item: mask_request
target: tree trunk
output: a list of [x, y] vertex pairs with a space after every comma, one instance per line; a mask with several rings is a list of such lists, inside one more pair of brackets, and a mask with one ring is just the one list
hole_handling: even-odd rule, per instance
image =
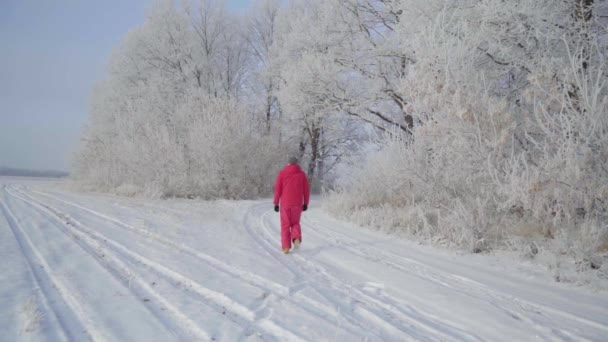
[[316, 181], [315, 172], [319, 158], [320, 136], [320, 125], [313, 122], [312, 126], [307, 129], [310, 138], [311, 150], [311, 157], [309, 161], [307, 174], [309, 179], [309, 182], [313, 185], [310, 187], [315, 188]]
[[591, 20], [592, 16], [592, 7], [594, 3], [594, 0], [576, 0], [576, 2], [575, 15], [577, 20], [583, 22], [588, 22]]
[[319, 154], [317, 172], [317, 177], [320, 188], [323, 184], [324, 175], [325, 171], [325, 164], [324, 135], [324, 131], [321, 127], [320, 131], [319, 144], [319, 150], [320, 148]]
[[[576, 0], [575, 9], [575, 17], [579, 24], [583, 26], [581, 33], [586, 40], [588, 37], [586, 30], [587, 30], [586, 24], [591, 20], [592, 16], [592, 7], [594, 3], [594, 0]], [[590, 51], [586, 46], [581, 53], [582, 65], [582, 69], [586, 70], [588, 66], [588, 62], [590, 58]]]

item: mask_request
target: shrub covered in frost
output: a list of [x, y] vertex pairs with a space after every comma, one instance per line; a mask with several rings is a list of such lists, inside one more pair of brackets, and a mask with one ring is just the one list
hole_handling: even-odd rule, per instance
[[579, 270], [605, 268], [608, 239], [608, 81], [606, 26], [593, 14], [603, 3], [587, 8], [569, 1], [522, 1], [486, 1], [472, 7], [460, 2], [427, 1], [404, 7], [409, 19], [401, 21], [398, 30], [403, 34], [402, 43], [414, 60], [403, 74], [403, 92], [409, 94], [408, 110], [417, 115], [421, 122], [410, 136], [393, 136], [379, 140], [379, 150], [365, 158], [362, 168], [343, 181], [336, 191], [329, 193], [329, 209], [341, 216], [352, 218], [362, 224], [409, 233], [438, 243], [462, 246], [476, 253], [495, 248], [514, 248], [531, 257], [549, 249], [556, 259], [568, 254], [579, 266]]

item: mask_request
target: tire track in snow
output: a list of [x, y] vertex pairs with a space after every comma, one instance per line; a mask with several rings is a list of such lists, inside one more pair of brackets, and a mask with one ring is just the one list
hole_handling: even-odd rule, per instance
[[[308, 280], [303, 280], [307, 276], [302, 272], [295, 272], [293, 267], [288, 264], [287, 260], [281, 258], [282, 254], [278, 249], [273, 248], [270, 242], [258, 236], [254, 230], [256, 228], [249, 223], [250, 217], [252, 217], [255, 207], [248, 210], [243, 218], [243, 224], [248, 234], [255, 243], [279, 264], [283, 265], [284, 269], [292, 274], [297, 285], [290, 287], [290, 295], [298, 294], [303, 288], [308, 287], [312, 288], [328, 302], [335, 305], [324, 310], [336, 312], [337, 321], [331, 320], [338, 326], [343, 327], [344, 322], [340, 321], [340, 317], [348, 323], [361, 329], [358, 333], [363, 335], [367, 338], [377, 339], [382, 338], [380, 332], [376, 331], [372, 333], [369, 331], [369, 327], [362, 323], [360, 319], [349, 313], [348, 307], [345, 311], [338, 308], [343, 305], [338, 305], [333, 299]], [[329, 307], [325, 304], [315, 301], [317, 306]], [[261, 226], [256, 227], [261, 228]]]
[[[323, 230], [324, 234], [319, 232], [319, 227], [304, 219], [303, 221], [312, 225], [311, 232], [317, 235], [322, 236], [327, 240], [334, 242], [334, 246], [344, 247], [345, 251], [352, 252], [370, 261], [382, 263], [387, 266], [397, 270], [403, 271], [423, 279], [429, 280], [458, 292], [462, 288], [466, 291], [472, 293], [472, 297], [479, 299], [479, 295], [476, 291], [472, 290], [470, 285], [485, 287], [467, 278], [448, 274], [443, 275], [444, 272], [437, 272], [441, 277], [429, 275], [428, 266], [417, 261], [388, 252], [381, 251], [371, 246], [371, 252], [367, 246], [363, 246], [363, 250], [357, 250], [362, 247], [359, 241], [353, 240], [345, 235], [336, 233], [344, 236], [341, 238], [330, 231]], [[271, 291], [285, 295], [285, 291], [292, 294], [299, 294], [299, 291], [293, 287], [287, 288], [277, 283], [264, 285], [266, 279], [263, 277], [261, 282], [255, 281], [247, 281], [248, 275], [243, 276], [241, 273], [241, 279], [253, 285], [261, 288], [265, 285], [269, 290], [275, 285], [279, 285]], [[522, 317], [518, 310], [511, 310], [497, 304], [492, 304], [501, 308], [515, 319], [520, 319], [527, 320], [527, 317]], [[542, 334], [548, 334], [554, 338], [563, 334], [568, 335], [566, 331], [550, 330], [539, 327]], [[136, 230], [143, 235], [150, 235], [150, 232], [144, 229], [127, 226], [130, 230]], [[380, 293], [376, 295], [388, 302], [394, 300]], [[171, 241], [169, 244], [176, 248], [183, 250], [179, 244]], [[279, 253], [272, 247], [269, 255], [274, 255]], [[213, 264], [213, 260], [209, 264], [220, 270], [217, 264]], [[57, 200], [67, 203], [67, 201], [52, 196]], [[526, 321], [533, 326], [537, 325], [532, 321]], [[423, 266], [427, 269], [419, 269], [416, 265]], [[306, 286], [305, 282], [300, 281], [302, 287]], [[114, 222], [125, 226], [125, 224], [119, 221]], [[76, 204], [76, 206], [86, 210], [88, 209]], [[45, 193], [37, 192], [45, 197]], [[102, 217], [106, 215], [96, 213]], [[495, 297], [489, 296], [497, 302]], [[222, 271], [226, 272], [225, 267]], [[505, 300], [508, 303], [510, 299]], [[192, 254], [190, 250], [188, 254]]]
[[[526, 322], [533, 329], [537, 331], [547, 338], [552, 338], [568, 336], [570, 338], [574, 338], [575, 336], [562, 329], [550, 329], [528, 317], [521, 314], [521, 310], [512, 309], [510, 303], [501, 300], [494, 296], [483, 296], [483, 294], [472, 291], [475, 286], [484, 287], [480, 284], [473, 285], [475, 282], [466, 278], [457, 276], [451, 277], [446, 277], [440, 274], [429, 274], [428, 270], [422, 263], [406, 258], [401, 262], [397, 262], [390, 260], [384, 256], [373, 255], [368, 252], [365, 252], [367, 248], [359, 242], [355, 243], [345, 243], [339, 240], [335, 240], [330, 245], [362, 258], [373, 263], [380, 264], [415, 277], [422, 280], [439, 285], [452, 291], [457, 292], [489, 304], [516, 320]], [[398, 303], [406, 304], [403, 300], [384, 294], [385, 297]], [[328, 238], [331, 242], [331, 234], [319, 233], [316, 229], [313, 233], [325, 238]], [[473, 286], [467, 287], [468, 284]]]
[[[334, 308], [315, 299], [305, 296], [299, 291], [303, 285], [298, 285], [290, 287], [285, 286], [273, 281], [235, 267], [211, 256], [166, 238], [160, 235], [141, 228], [130, 225], [119, 220], [72, 202], [57, 197], [53, 195], [38, 191], [32, 191], [44, 196], [61, 202], [87, 212], [114, 224], [127, 229], [144, 237], [149, 238], [174, 249], [198, 259], [204, 262], [213, 268], [221, 272], [237, 278], [251, 285], [260, 289], [264, 293], [269, 293], [276, 296], [280, 299], [289, 302], [301, 309], [312, 315], [340, 326], [346, 331], [355, 335], [359, 335], [364, 331], [366, 331], [366, 327], [357, 324], [359, 331], [345, 325], [335, 316], [339, 314]], [[246, 219], [243, 223], [247, 226]]]
[[[262, 214], [257, 209], [263, 207], [259, 205], [252, 209], [249, 215], [257, 218], [262, 231], [266, 238], [257, 237], [255, 233], [251, 232], [252, 238], [274, 258], [288, 269], [292, 270], [299, 269], [300, 271], [296, 272], [299, 278], [315, 278], [305, 283], [312, 288], [329, 302], [338, 308], [343, 308], [340, 312], [350, 322], [370, 330], [373, 335], [367, 338], [411, 340], [412, 339], [424, 341], [445, 340], [456, 340], [453, 336], [443, 334], [437, 330], [426, 327], [417, 322], [410, 319], [407, 325], [395, 318], [393, 313], [372, 303], [368, 295], [337, 279], [324, 270], [293, 253], [282, 258], [282, 253], [271, 246], [275, 245], [269, 240], [273, 238], [268, 231], [268, 226], [265, 221], [267, 212]], [[335, 298], [347, 298], [348, 303], [343, 303]], [[299, 259], [298, 263], [290, 259], [294, 258]], [[251, 229], [250, 225], [246, 225], [249, 231]], [[371, 327], [369, 322], [375, 322]], [[320, 282], [325, 286], [318, 286]]]
[[[232, 314], [235, 322], [240, 324], [246, 330], [253, 326], [258, 328], [271, 336], [277, 337], [281, 340], [292, 341], [298, 341], [303, 340], [290, 331], [281, 327], [273, 321], [267, 318], [257, 316], [255, 312], [225, 295], [205, 287], [201, 284], [169, 268], [130, 250], [125, 246], [97, 232], [93, 231], [74, 219], [69, 217], [53, 207], [43, 204], [37, 204], [45, 209], [53, 215], [61, 219], [69, 219], [67, 226], [74, 232], [74, 229], [79, 231], [78, 235], [84, 240], [91, 239], [104, 244], [111, 246], [114, 251], [139, 263], [149, 268], [154, 271], [159, 275], [173, 282], [185, 285], [184, 289], [193, 292], [206, 301], [207, 305], [215, 309], [219, 312], [228, 311]], [[190, 321], [187, 317], [181, 315], [180, 319]], [[212, 339], [205, 333], [205, 340]], [[164, 301], [163, 305], [170, 305], [170, 303]], [[156, 297], [157, 301], [162, 298]]]
[[[85, 315], [76, 298], [71, 295], [65, 286], [53, 275], [52, 270], [40, 252], [36, 247], [20, 224], [12, 211], [4, 201], [0, 201], [0, 206], [12, 232], [27, 262], [29, 268], [37, 284], [58, 322], [66, 339], [74, 341], [84, 338], [94, 341], [101, 341], [105, 340], [100, 332], [96, 330], [90, 319], [83, 319]], [[8, 194], [7, 188], [3, 188], [3, 194]], [[68, 309], [59, 311], [59, 305]]]
[[[92, 257], [134, 296], [143, 300], [145, 298], [153, 298], [165, 308], [169, 314], [173, 316], [173, 320], [179, 328], [186, 332], [188, 336], [204, 340], [211, 340], [209, 334], [203, 330], [195, 323], [154, 290], [151, 286], [141, 279], [133, 277], [133, 270], [118, 258], [112, 256], [111, 254], [101, 250], [101, 245], [99, 241], [95, 241], [97, 245], [87, 236], [72, 229], [77, 223], [66, 215], [55, 211], [50, 207], [14, 194], [8, 194], [23, 201], [32, 207], [37, 209], [59, 225], [54, 226], [68, 237], [84, 251]], [[143, 301], [146, 307], [159, 322], [171, 331], [177, 327], [167, 325], [164, 314], [160, 312], [150, 303]]]
[[[281, 257], [282, 253], [277, 248], [273, 248], [271, 243], [267, 240], [259, 237], [253, 229], [263, 227], [260, 225], [252, 225], [248, 223], [256, 207], [252, 207], [245, 215], [243, 219], [243, 223], [248, 234], [256, 244], [278, 263], [284, 266], [284, 270], [289, 272], [294, 276], [296, 283], [301, 283], [305, 287], [310, 287], [336, 308], [335, 311], [349, 323], [362, 329], [363, 334], [366, 339], [384, 339], [384, 334], [377, 329], [372, 328], [365, 324], [362, 316], [357, 316], [349, 312], [354, 311], [354, 308], [335, 301], [332, 297], [322, 290], [311, 281], [304, 282], [302, 279], [306, 278], [305, 272], [295, 272], [296, 267], [291, 266], [288, 260]], [[344, 310], [339, 310], [341, 306]], [[255, 218], [259, 221], [259, 217]]]
[[287, 296], [289, 292], [288, 288], [278, 283], [228, 264], [214, 257], [189, 247], [182, 243], [178, 243], [166, 238], [161, 235], [142, 228], [139, 228], [123, 222], [117, 219], [78, 204], [57, 197], [53, 195], [38, 191], [30, 190], [30, 191], [55, 200], [79, 209], [119, 226], [127, 229], [142, 236], [156, 241], [161, 244], [191, 256], [204, 262], [215, 269], [232, 276], [237, 277], [258, 288], [275, 292], [283, 296]]
[[[319, 233], [318, 228], [315, 224], [311, 224], [312, 232], [323, 237], [327, 240], [334, 242], [334, 246], [344, 247], [345, 250], [352, 252], [370, 261], [383, 263], [386, 266], [415, 275], [422, 279], [422, 274], [429, 273], [424, 270], [414, 269], [408, 268], [411, 263], [423, 265], [416, 261], [396, 255], [394, 257], [402, 259], [403, 262], [396, 262], [391, 258], [374, 256], [374, 253], [368, 253], [369, 251], [360, 251], [356, 249], [361, 247], [361, 243], [346, 236], [342, 239], [328, 231], [323, 230], [326, 234]], [[253, 274], [237, 274], [241, 272], [226, 271], [226, 267], [231, 268], [232, 266], [225, 264], [222, 267], [222, 261], [210, 259], [205, 260], [199, 256], [199, 259], [202, 259], [218, 270], [237, 276], [252, 285], [262, 288], [265, 286], [270, 290], [285, 296], [285, 291], [292, 295], [299, 295], [299, 291], [293, 287], [287, 288], [277, 283], [272, 282], [269, 284], [265, 278], [258, 278], [262, 281], [252, 281], [247, 279], [251, 276], [258, 277]], [[550, 330], [536, 324], [520, 314], [518, 310], [510, 310], [497, 304], [494, 304], [515, 319], [527, 321], [532, 326], [544, 335], [547, 334], [554, 337], [561, 336], [568, 336], [575, 337], [565, 331], [556, 329]], [[57, 197], [36, 191], [37, 193], [77, 207], [81, 209], [86, 210], [103, 218], [112, 220], [115, 223], [137, 232], [145, 236], [155, 238], [154, 234], [144, 229], [133, 227], [117, 220]], [[466, 278], [453, 275], [455, 279], [432, 277], [434, 276], [424, 278], [455, 290], [464, 286], [470, 292], [467, 284], [475, 282]], [[400, 301], [381, 293], [374, 294], [385, 302]], [[184, 246], [169, 240], [163, 242], [169, 242], [168, 244], [189, 254], [193, 254], [192, 250], [188, 251], [179, 246]], [[317, 301], [313, 306], [325, 305], [323, 311], [327, 313], [335, 310], [335, 309]], [[273, 259], [279, 253], [273, 247], [268, 255], [273, 255]], [[300, 276], [300, 283], [303, 288], [307, 286]], [[253, 234], [254, 242], [257, 234]], [[289, 269], [292, 274], [297, 277], [294, 272]], [[375, 250], [384, 254], [389, 253]], [[306, 218], [302, 221], [307, 222]], [[160, 240], [168, 240], [161, 238]]]
[[[438, 321], [432, 317], [421, 312], [406, 303], [401, 302], [402, 306], [406, 306], [410, 310], [407, 312], [392, 303], [398, 301], [391, 298], [381, 297], [373, 294], [369, 294], [353, 286], [342, 281], [334, 276], [323, 267], [293, 252], [291, 256], [299, 261], [293, 263], [296, 267], [316, 274], [319, 280], [326, 283], [327, 287], [341, 293], [344, 298], [352, 297], [358, 305], [357, 309], [366, 311], [367, 320], [373, 320], [386, 331], [392, 332], [396, 330], [407, 335], [405, 339], [427, 340], [431, 341], [438, 340], [454, 340], [458, 341], [465, 340], [475, 341], [481, 339], [476, 336], [455, 326], [447, 324], [443, 321]], [[273, 238], [268, 230], [270, 226], [266, 223], [268, 211], [260, 215], [260, 221], [266, 237]]]
[[522, 320], [529, 324], [534, 329], [542, 333], [549, 334], [548, 338], [569, 338], [582, 339], [582, 336], [575, 335], [560, 327], [549, 328], [534, 318], [523, 315], [521, 311], [541, 316], [543, 312], [551, 314], [599, 329], [608, 333], [608, 326], [541, 304], [532, 302], [488, 287], [478, 282], [468, 278], [440, 270], [418, 261], [394, 253], [381, 250], [373, 246], [366, 245], [342, 233], [336, 232], [331, 232], [321, 229], [319, 225], [308, 220], [304, 220], [314, 233], [331, 241], [331, 245], [341, 248], [352, 254], [357, 255], [372, 262], [381, 264], [442, 286], [470, 297], [487, 303], [500, 310], [504, 311], [516, 320]]

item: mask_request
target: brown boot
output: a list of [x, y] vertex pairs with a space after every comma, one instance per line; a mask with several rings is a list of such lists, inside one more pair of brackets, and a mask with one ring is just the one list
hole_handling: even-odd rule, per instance
[[290, 249], [288, 248], [284, 248], [282, 249], [284, 254], [288, 254]]

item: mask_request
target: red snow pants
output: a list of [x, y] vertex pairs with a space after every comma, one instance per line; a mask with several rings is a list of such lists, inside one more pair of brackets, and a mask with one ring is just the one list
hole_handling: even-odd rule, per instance
[[301, 232], [300, 219], [302, 211], [302, 205], [298, 206], [285, 207], [281, 206], [280, 210], [281, 228], [281, 240], [283, 249], [291, 248], [291, 244], [293, 240], [298, 239], [301, 241]]

